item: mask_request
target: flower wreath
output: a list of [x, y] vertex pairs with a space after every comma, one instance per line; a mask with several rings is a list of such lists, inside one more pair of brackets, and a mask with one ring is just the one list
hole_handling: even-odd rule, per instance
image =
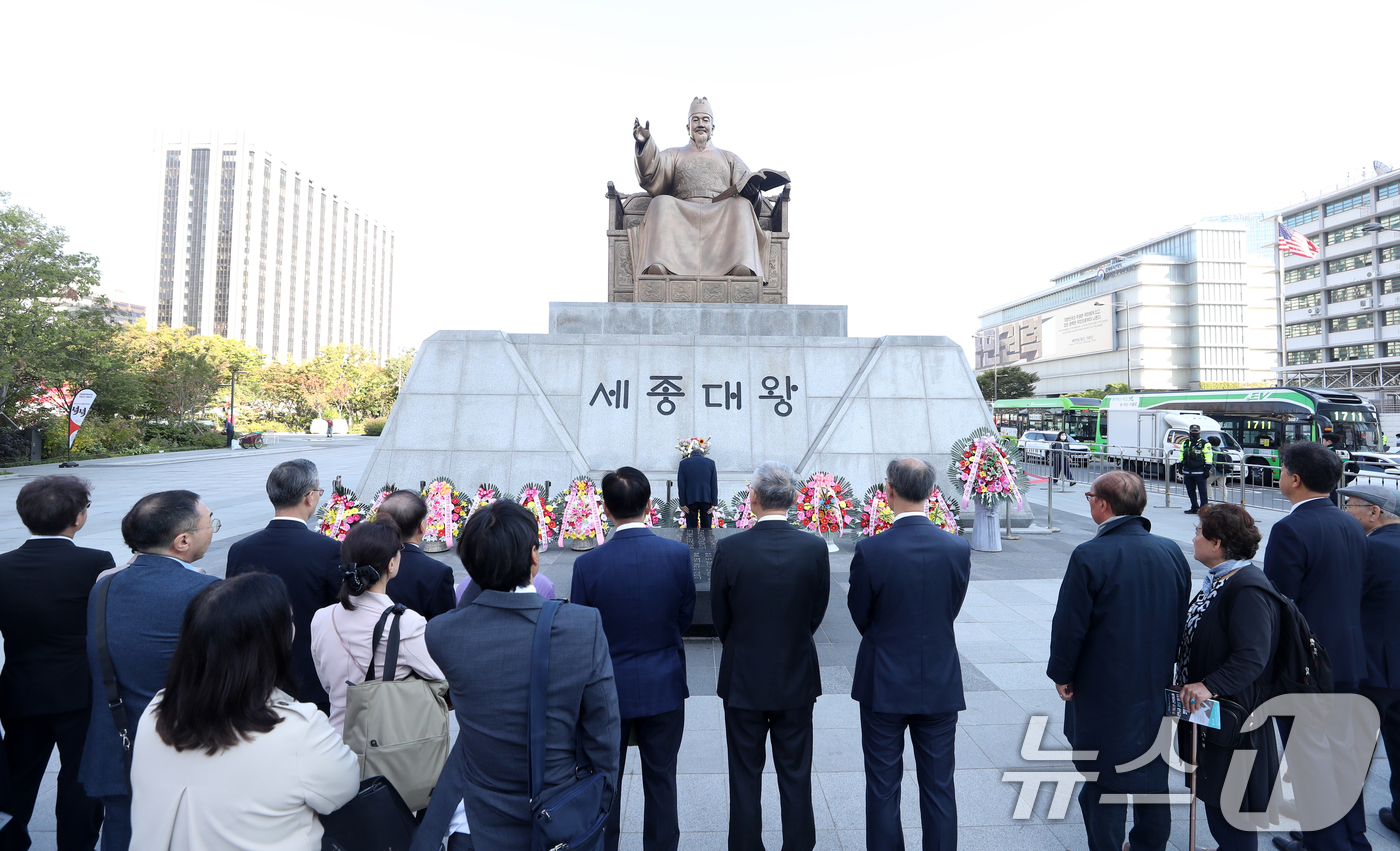
[[342, 542], [351, 527], [366, 518], [369, 513], [368, 508], [359, 502], [354, 492], [344, 486], [339, 475], [333, 482], [331, 495], [326, 504], [318, 509], [316, 516], [318, 523], [317, 532]]
[[747, 483], [744, 488], [735, 492], [730, 501], [730, 514], [732, 518], [732, 525], [738, 529], [749, 529], [754, 525], [755, 519], [748, 502], [750, 489]]
[[492, 483], [481, 483], [477, 488], [466, 515], [466, 519], [470, 519], [471, 515], [480, 509], [486, 507], [502, 498], [501, 490]]
[[985, 427], [979, 427], [968, 436], [954, 443], [951, 452], [952, 460], [949, 467], [949, 479], [963, 485], [960, 503], [965, 509], [973, 499], [987, 507], [994, 507], [999, 502], [1015, 500], [1018, 509], [1022, 503], [1022, 491], [1028, 484], [1021, 453], [1012, 440], [1001, 437]]
[[424, 540], [441, 541], [450, 549], [454, 546], [468, 513], [468, 505], [461, 492], [457, 490], [452, 480], [446, 477], [438, 477], [427, 484], [421, 494], [428, 506], [427, 526], [424, 535]]
[[589, 477], [581, 477], [571, 482], [563, 498], [558, 543], [561, 547], [565, 538], [579, 540], [595, 536], [599, 545], [604, 543], [608, 524], [602, 510], [603, 506], [601, 497], [594, 482]]
[[822, 534], [833, 532], [840, 537], [851, 523], [849, 515], [853, 504], [852, 487], [845, 479], [825, 472], [816, 472], [798, 489], [796, 507], [798, 523], [810, 530]]
[[859, 538], [871, 537], [888, 529], [892, 523], [894, 515], [888, 504], [887, 496], [880, 486], [872, 485], [866, 492], [861, 503], [858, 533]]
[[542, 496], [543, 489], [537, 483], [527, 483], [520, 492], [517, 498], [517, 502], [530, 511], [536, 518], [541, 553], [547, 551], [549, 543], [558, 530], [558, 521], [554, 509]]

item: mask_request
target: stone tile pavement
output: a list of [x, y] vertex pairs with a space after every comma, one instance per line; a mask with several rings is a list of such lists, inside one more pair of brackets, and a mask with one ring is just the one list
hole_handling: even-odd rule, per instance
[[[1049, 628], [1063, 568], [1073, 547], [1094, 534], [1081, 489], [1054, 494], [1054, 534], [1021, 534], [997, 554], [974, 554], [972, 583], [956, 628], [962, 661], [967, 708], [960, 716], [956, 747], [960, 847], [964, 849], [1083, 849], [1086, 845], [1077, 805], [1071, 800], [1063, 813], [1052, 812], [1053, 784], [1042, 786], [1028, 818], [1013, 818], [1021, 785], [1002, 780], [1004, 771], [1066, 770], [1070, 764], [1062, 759], [1026, 760], [1022, 756], [1028, 723], [1035, 715], [1049, 719], [1039, 749], [1051, 752], [1069, 749], [1061, 733], [1063, 708], [1045, 674]], [[369, 439], [337, 439], [331, 447], [309, 442], [230, 458], [214, 452], [203, 458], [120, 459], [124, 465], [102, 470], [98, 461], [77, 470], [97, 483], [93, 522], [80, 536], [82, 543], [111, 547], [121, 556], [116, 523], [130, 502], [144, 491], [179, 485], [205, 493], [226, 525], [203, 567], [221, 576], [228, 543], [262, 526], [268, 512], [260, 487], [274, 461], [303, 454], [319, 463], [325, 482], [340, 472], [353, 481], [367, 459]], [[864, 849], [864, 783], [857, 704], [848, 697], [859, 638], [844, 603], [852, 545], [845, 540], [832, 560], [833, 590], [827, 616], [816, 637], [825, 693], [815, 707], [813, 799], [820, 849]], [[711, 638], [686, 638], [690, 698], [680, 760], [682, 848], [725, 849], [728, 801], [722, 707], [714, 692], [719, 643]], [[1377, 849], [1400, 849], [1400, 841], [1376, 821], [1374, 811], [1387, 802], [1388, 761], [1380, 748], [1367, 787], [1370, 839]], [[623, 851], [640, 849], [643, 792], [634, 753], [623, 781]], [[1180, 501], [1163, 509], [1161, 495], [1153, 495], [1147, 513], [1156, 531], [1180, 542], [1188, 556], [1195, 518], [1181, 514]], [[55, 849], [53, 811], [56, 756], [31, 822], [36, 850]], [[907, 747], [902, 809], [907, 843], [917, 848], [921, 838], [912, 754]], [[542, 568], [563, 595], [568, 594], [574, 553], [552, 547], [542, 557]], [[770, 763], [764, 786], [765, 845], [781, 847], [777, 790]], [[12, 512], [0, 513], [0, 546], [9, 549], [24, 539]], [[1173, 806], [1172, 849], [1187, 847], [1187, 807]], [[1044, 485], [1033, 487], [1029, 499], [1041, 526], [1046, 525]], [[0, 477], [0, 504], [13, 498], [17, 477]], [[1264, 530], [1281, 514], [1260, 511], [1255, 514]], [[1212, 847], [1202, 814], [1198, 844]], [[441, 557], [463, 575], [453, 556]], [[1184, 788], [1177, 773], [1172, 789]], [[1197, 580], [1204, 572], [1192, 562]]]

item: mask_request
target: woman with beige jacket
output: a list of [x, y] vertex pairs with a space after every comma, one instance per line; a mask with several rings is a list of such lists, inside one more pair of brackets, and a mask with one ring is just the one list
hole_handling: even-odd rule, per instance
[[289, 697], [295, 688], [291, 672], [291, 605], [281, 578], [265, 574], [248, 574], [207, 586], [191, 603], [184, 616], [180, 640], [172, 658], [166, 688], [155, 696], [142, 718], [133, 751], [131, 782], [133, 791], [131, 851], [217, 851], [257, 848], [261, 851], [320, 851], [323, 831], [316, 814], [333, 812], [354, 798], [360, 785], [358, 760], [318, 709]]

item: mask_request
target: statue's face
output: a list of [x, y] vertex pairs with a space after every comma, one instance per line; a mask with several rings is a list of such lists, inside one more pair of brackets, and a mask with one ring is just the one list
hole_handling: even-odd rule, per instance
[[698, 144], [708, 143], [711, 139], [713, 131], [713, 119], [708, 113], [697, 113], [691, 115], [689, 121], [689, 134], [691, 139]]

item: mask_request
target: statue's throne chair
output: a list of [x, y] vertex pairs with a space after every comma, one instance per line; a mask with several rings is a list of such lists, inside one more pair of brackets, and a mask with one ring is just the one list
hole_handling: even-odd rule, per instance
[[634, 282], [627, 228], [640, 224], [652, 198], [645, 192], [626, 195], [619, 193], [610, 180], [607, 185], [608, 229], [608, 302], [687, 303], [743, 303], [786, 304], [788, 300], [788, 257], [790, 185], [770, 196], [758, 195], [758, 216], [760, 227], [770, 235], [769, 265], [766, 282], [757, 276], [706, 276], [642, 275]]

